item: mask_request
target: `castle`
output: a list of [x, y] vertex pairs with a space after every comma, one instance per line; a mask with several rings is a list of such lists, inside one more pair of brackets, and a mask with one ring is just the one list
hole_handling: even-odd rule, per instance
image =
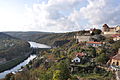
[[102, 28], [103, 35], [104, 34], [120, 34], [120, 26], [112, 27], [110, 27], [106, 24], [104, 24]]

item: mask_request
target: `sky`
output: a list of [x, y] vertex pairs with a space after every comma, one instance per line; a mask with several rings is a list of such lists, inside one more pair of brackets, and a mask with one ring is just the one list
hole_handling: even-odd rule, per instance
[[120, 25], [120, 0], [0, 0], [0, 31], [35, 31], [54, 32], [68, 32], [81, 30], [85, 29], [96, 28], [101, 28], [104, 23], [105, 25], [105, 23], [111, 26], [113, 26]]

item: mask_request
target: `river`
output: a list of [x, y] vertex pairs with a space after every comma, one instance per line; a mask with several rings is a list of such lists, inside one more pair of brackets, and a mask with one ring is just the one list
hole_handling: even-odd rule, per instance
[[[3, 71], [5, 72], [0, 73], [0, 79], [5, 77], [6, 75], [7, 74], [12, 72], [15, 73], [13, 72], [18, 72], [21, 68], [21, 67], [26, 65], [27, 64], [37, 56], [35, 55], [30, 55], [28, 58], [16, 66], [9, 70]], [[33, 48], [50, 48], [52, 47], [42, 44], [41, 44], [34, 42], [29, 41], [30, 46]]]

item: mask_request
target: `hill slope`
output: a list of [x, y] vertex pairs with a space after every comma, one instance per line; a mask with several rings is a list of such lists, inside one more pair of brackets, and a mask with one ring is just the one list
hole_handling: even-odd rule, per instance
[[0, 32], [0, 58], [5, 58], [7, 61], [20, 56], [24, 54], [24, 53], [29, 51], [29, 47], [30, 47], [29, 43], [20, 39], [16, 38], [4, 33]]
[[55, 33], [41, 32], [7, 32], [5, 33], [15, 37], [19, 38], [23, 40], [28, 40], [37, 42], [49, 45], [53, 45], [54, 42], [58, 40], [61, 40], [73, 38], [73, 37], [77, 32], [63, 33]]

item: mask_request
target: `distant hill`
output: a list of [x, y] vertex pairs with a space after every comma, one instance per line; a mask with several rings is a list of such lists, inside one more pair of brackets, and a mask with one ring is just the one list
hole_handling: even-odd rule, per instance
[[2, 32], [0, 32], [0, 39], [12, 39], [10, 38], [18, 39], [16, 38], [11, 36]]
[[5, 32], [6, 34], [19, 38], [23, 40], [28, 40], [26, 41], [31, 40], [32, 40], [32, 41], [47, 35], [52, 33], [44, 32], [36, 32], [30, 31], [28, 32]]
[[62, 33], [57, 33], [43, 32], [5, 32], [5, 33], [15, 37], [19, 38], [23, 40], [28, 40], [37, 42], [50, 45], [53, 45], [55, 41], [59, 40], [70, 39], [72, 38], [73, 40], [74, 35], [78, 32], [74, 32]]

